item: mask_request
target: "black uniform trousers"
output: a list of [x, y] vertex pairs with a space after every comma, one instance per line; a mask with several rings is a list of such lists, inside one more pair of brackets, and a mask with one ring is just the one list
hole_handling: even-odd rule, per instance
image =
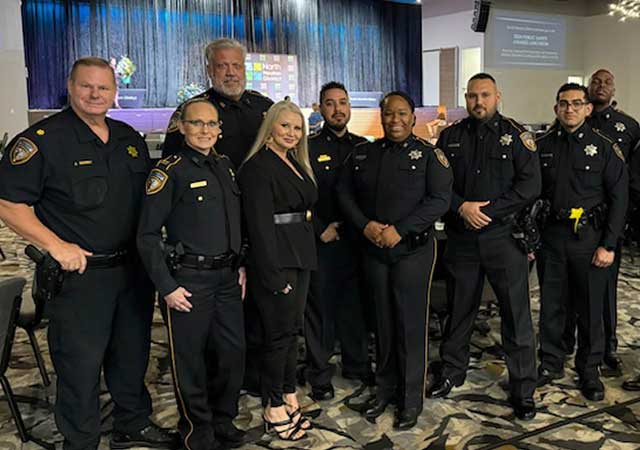
[[134, 432], [147, 426], [151, 412], [151, 400], [144, 383], [149, 354], [151, 325], [153, 310], [153, 289], [145, 274], [131, 263], [109, 268], [88, 268], [82, 276], [76, 272], [67, 274], [61, 292], [45, 307], [49, 318], [48, 339], [51, 357], [57, 376], [55, 419], [58, 429], [64, 437], [64, 450], [97, 449], [100, 439], [101, 422], [99, 397], [101, 367], [114, 404], [113, 414], [114, 430], [126, 433]]
[[174, 275], [177, 282], [193, 295], [187, 299], [193, 306], [189, 313], [169, 309], [163, 299], [162, 304], [169, 334], [172, 368], [180, 417], [178, 427], [184, 442], [185, 448], [193, 450], [209, 450], [215, 439], [213, 425], [231, 423], [238, 413], [238, 399], [244, 370], [245, 344], [242, 301], [237, 271], [230, 268], [214, 270], [200, 270], [182, 267]]
[[256, 302], [263, 330], [261, 389], [263, 406], [278, 407], [284, 405], [283, 394], [296, 392], [296, 368], [298, 351], [297, 340], [298, 334], [302, 331], [304, 310], [309, 287], [310, 274], [309, 270], [291, 269], [282, 269], [283, 273], [292, 290], [287, 294], [273, 292], [267, 289], [258, 282], [258, 274], [252, 271], [249, 266], [248, 280], [254, 280], [252, 287], [253, 298]]
[[261, 381], [260, 381], [262, 369], [261, 366], [262, 358], [263, 332], [258, 309], [254, 297], [249, 287], [243, 304], [245, 325], [246, 353], [244, 379], [242, 385], [245, 390], [253, 393], [260, 392]]
[[[365, 277], [371, 288], [371, 294], [375, 305], [377, 332], [376, 385], [378, 399], [387, 401], [396, 398], [400, 409], [411, 408], [421, 408], [425, 390], [428, 332], [427, 328], [430, 284], [435, 262], [435, 240], [432, 236], [428, 243], [395, 261], [386, 261], [379, 257], [364, 252], [363, 263]], [[397, 245], [406, 245], [402, 241]]]
[[[604, 299], [603, 310], [604, 340], [605, 344], [605, 353], [612, 353], [617, 351], [618, 344], [617, 333], [617, 290], [619, 274], [622, 256], [622, 244], [620, 240], [615, 250], [615, 254], [613, 263], [608, 269], [609, 273], [608, 277], [606, 294]], [[577, 319], [577, 313], [573, 302], [571, 302], [568, 312], [563, 338], [566, 354], [572, 354], [575, 347], [575, 342]]]
[[311, 273], [308, 301], [305, 310], [305, 334], [307, 358], [307, 379], [312, 386], [325, 386], [331, 383], [334, 367], [328, 362], [333, 354], [336, 335], [341, 343], [341, 357], [343, 373], [353, 377], [364, 377], [369, 373], [368, 344], [365, 317], [360, 295], [358, 271], [358, 251], [353, 244], [345, 239], [328, 243], [318, 243], [318, 270]]
[[448, 316], [440, 351], [443, 364], [443, 375], [458, 385], [464, 383], [470, 355], [469, 347], [474, 324], [480, 305], [485, 276], [496, 294], [500, 312], [502, 345], [505, 352], [512, 400], [527, 399], [533, 396], [537, 380], [535, 353], [535, 343], [530, 309], [527, 258], [510, 235], [511, 225], [503, 225], [481, 232], [461, 232], [449, 231], [444, 260], [448, 272], [447, 285]]
[[578, 335], [578, 348], [575, 359], [575, 368], [581, 378], [598, 377], [598, 369], [604, 353], [603, 310], [603, 303], [608, 283], [609, 272], [608, 268], [596, 268], [591, 262], [595, 251], [601, 239], [601, 233], [590, 226], [583, 227], [579, 240], [574, 234], [572, 228], [573, 222], [566, 221], [547, 225], [543, 232], [541, 249], [539, 253], [538, 268], [541, 292], [540, 335], [540, 351], [541, 367], [556, 371], [563, 369], [566, 349], [562, 338], [565, 328], [568, 306], [572, 301], [577, 315]]

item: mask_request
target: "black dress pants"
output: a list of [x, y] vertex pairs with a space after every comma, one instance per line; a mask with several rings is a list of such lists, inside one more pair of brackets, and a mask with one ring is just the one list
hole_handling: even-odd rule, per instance
[[306, 270], [294, 269], [282, 269], [285, 277], [292, 289], [288, 294], [274, 293], [258, 283], [258, 276], [250, 268], [248, 278], [252, 288], [253, 298], [256, 302], [263, 331], [261, 388], [263, 406], [279, 407], [283, 405], [283, 394], [296, 392], [297, 337], [302, 329], [304, 310], [309, 286], [310, 272]]
[[331, 383], [334, 368], [329, 362], [334, 350], [336, 336], [340, 341], [343, 373], [353, 377], [365, 377], [370, 371], [368, 356], [367, 335], [365, 316], [359, 289], [358, 264], [359, 256], [356, 248], [345, 239], [328, 243], [318, 243], [318, 270], [313, 272], [311, 276], [308, 300], [305, 310], [305, 334], [307, 358], [307, 379], [312, 386], [325, 386]]
[[575, 367], [580, 377], [587, 378], [598, 376], [598, 369], [604, 353], [603, 306], [609, 275], [609, 268], [597, 268], [591, 262], [602, 234], [591, 227], [583, 228], [579, 240], [573, 233], [571, 223], [556, 223], [547, 226], [543, 232], [541, 249], [539, 253], [538, 266], [541, 294], [540, 333], [540, 351], [541, 367], [556, 371], [563, 369], [566, 349], [563, 342], [568, 306], [572, 299], [577, 316], [578, 332], [578, 348], [575, 359]]
[[424, 396], [426, 377], [426, 367], [428, 343], [427, 317], [429, 305], [430, 284], [435, 262], [435, 241], [432, 237], [430, 242], [418, 249], [408, 253], [396, 260], [387, 260], [364, 252], [363, 263], [366, 279], [371, 287], [371, 294], [375, 303], [377, 330], [377, 347], [376, 374], [377, 396], [379, 400], [390, 400], [396, 396], [400, 408], [421, 408]]
[[470, 355], [469, 348], [474, 324], [480, 305], [485, 276], [496, 294], [500, 311], [502, 344], [505, 351], [512, 399], [527, 399], [533, 396], [537, 378], [535, 356], [535, 343], [530, 309], [527, 258], [510, 235], [510, 224], [479, 232], [471, 231], [460, 232], [449, 231], [444, 258], [449, 277], [447, 281], [448, 315], [440, 351], [443, 364], [443, 375], [457, 384], [464, 383]]
[[116, 267], [108, 268], [88, 268], [82, 276], [76, 272], [67, 274], [61, 291], [46, 307], [46, 313], [49, 318], [48, 339], [51, 357], [57, 376], [55, 415], [56, 426], [64, 437], [64, 450], [79, 450], [96, 449], [99, 443], [101, 422], [99, 401], [101, 368], [114, 404], [113, 414], [114, 429], [125, 433], [134, 432], [147, 426], [151, 412], [151, 400], [144, 381], [149, 356], [151, 323], [154, 303], [152, 286], [140, 268], [128, 263]]
[[[615, 250], [615, 255], [613, 263], [608, 269], [607, 288], [603, 306], [603, 317], [605, 350], [605, 354], [616, 352], [618, 347], [617, 330], [617, 290], [620, 267], [622, 256], [622, 245], [620, 242]], [[577, 319], [577, 313], [573, 302], [571, 302], [568, 312], [563, 340], [566, 353], [571, 354], [575, 346], [575, 342]]]
[[181, 267], [175, 275], [176, 281], [193, 295], [188, 300], [193, 306], [190, 312], [182, 312], [171, 309], [162, 300], [169, 336], [173, 374], [180, 417], [178, 427], [186, 448], [193, 450], [209, 450], [215, 439], [213, 425], [231, 423], [238, 411], [238, 399], [243, 377], [245, 350], [245, 340], [242, 301], [237, 271], [230, 268], [215, 270], [199, 270]]

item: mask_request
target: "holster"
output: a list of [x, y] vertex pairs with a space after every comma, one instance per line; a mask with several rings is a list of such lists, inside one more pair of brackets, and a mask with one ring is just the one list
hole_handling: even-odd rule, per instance
[[59, 293], [62, 288], [65, 274], [59, 263], [48, 253], [44, 254], [33, 245], [28, 245], [25, 250], [26, 255], [36, 263], [36, 268], [34, 278], [33, 295], [36, 300], [44, 302], [50, 301]]

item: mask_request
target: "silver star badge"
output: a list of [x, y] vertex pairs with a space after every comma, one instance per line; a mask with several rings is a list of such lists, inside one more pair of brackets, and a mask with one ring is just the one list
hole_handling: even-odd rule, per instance
[[511, 135], [510, 134], [506, 134], [500, 137], [500, 142], [502, 146], [507, 146], [511, 144], [513, 139]]
[[597, 146], [593, 145], [594, 144], [590, 144], [585, 147], [584, 151], [587, 156], [594, 156], [598, 153], [597, 150]]
[[411, 160], [417, 160], [423, 157], [422, 152], [423, 151], [418, 150], [413, 150], [409, 152], [409, 156]]
[[615, 130], [621, 133], [625, 131], [626, 130], [626, 126], [621, 122], [617, 122], [615, 125]]

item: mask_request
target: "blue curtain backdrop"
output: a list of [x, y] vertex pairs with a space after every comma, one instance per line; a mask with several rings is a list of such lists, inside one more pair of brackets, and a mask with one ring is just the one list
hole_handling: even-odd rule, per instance
[[233, 37], [245, 43], [250, 52], [296, 54], [299, 62], [299, 92], [302, 105], [316, 101], [321, 84], [334, 79], [344, 82], [348, 89], [356, 91], [385, 91], [400, 89], [407, 90], [418, 104], [421, 100], [421, 6], [395, 4], [377, 0], [120, 0], [22, 0], [26, 60], [29, 71], [28, 87], [30, 108], [58, 108], [66, 103], [65, 80], [71, 64], [78, 57], [92, 55], [107, 58], [128, 55], [138, 67], [130, 87], [147, 89], [147, 107], [175, 106], [177, 89], [193, 81], [208, 86], [204, 64], [204, 46], [217, 37]]

